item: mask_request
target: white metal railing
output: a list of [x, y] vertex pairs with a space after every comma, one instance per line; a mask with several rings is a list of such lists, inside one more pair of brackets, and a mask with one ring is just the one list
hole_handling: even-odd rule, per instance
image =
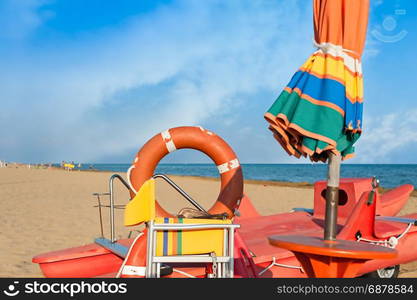
[[[125, 205], [115, 205], [114, 186], [114, 180], [117, 179], [125, 186], [128, 191], [134, 194], [136, 193], [130, 188], [128, 183], [118, 174], [113, 174], [109, 179], [109, 193], [93, 193], [93, 196], [96, 196], [98, 201], [99, 216], [101, 233], [101, 237], [104, 238], [103, 223], [102, 212], [101, 208], [106, 207], [110, 208], [110, 240], [113, 244], [116, 240], [115, 235], [115, 216], [114, 209], [124, 209]], [[191, 204], [197, 209], [209, 215], [209, 213], [196, 201], [179, 186], [170, 178], [164, 174], [156, 174], [151, 177], [155, 179], [160, 178], [165, 181], [181, 195]], [[109, 196], [109, 205], [102, 205], [100, 196]]]
[[[146, 270], [146, 278], [156, 278], [160, 277], [160, 271], [161, 263], [210, 263], [213, 265], [214, 277], [219, 278], [234, 278], [234, 231], [241, 226], [237, 224], [162, 224], [155, 224], [153, 220], [147, 223], [148, 230]], [[224, 229], [223, 242], [223, 256], [216, 256], [212, 253], [189, 255], [174, 255], [156, 256], [156, 235], [158, 231], [163, 231], [170, 230], [174, 231], [179, 230], [203, 230], [206, 229]]]

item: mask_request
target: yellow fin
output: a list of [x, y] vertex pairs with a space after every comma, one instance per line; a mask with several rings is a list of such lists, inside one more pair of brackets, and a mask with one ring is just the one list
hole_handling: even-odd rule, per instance
[[155, 183], [154, 179], [150, 179], [144, 183], [139, 190], [136, 195], [126, 206], [124, 214], [124, 226], [132, 226], [137, 225], [143, 222], [147, 222], [155, 218]]

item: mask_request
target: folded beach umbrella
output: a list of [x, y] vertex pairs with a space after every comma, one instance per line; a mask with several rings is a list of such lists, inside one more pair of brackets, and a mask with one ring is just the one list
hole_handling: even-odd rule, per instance
[[340, 160], [351, 157], [354, 152], [354, 143], [359, 139], [362, 129], [363, 91], [363, 81], [361, 63], [361, 57], [365, 42], [368, 19], [369, 0], [314, 0], [314, 44], [317, 49], [293, 76], [290, 81], [265, 115], [274, 136], [289, 155], [309, 157], [313, 161], [329, 161], [329, 169], [326, 196], [325, 239], [335, 239], [336, 229], [338, 194], [340, 171]]
[[329, 151], [336, 154], [340, 154], [345, 159], [353, 155], [354, 145], [361, 134], [363, 101], [363, 83], [361, 63], [361, 55], [364, 47], [368, 17], [369, 0], [314, 0], [314, 44], [317, 49], [294, 75], [265, 116], [275, 137], [288, 154], [298, 157], [303, 156], [308, 156], [314, 161], [326, 161]]

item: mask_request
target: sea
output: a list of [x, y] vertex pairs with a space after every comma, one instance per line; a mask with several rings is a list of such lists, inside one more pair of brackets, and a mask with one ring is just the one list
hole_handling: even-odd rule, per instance
[[[302, 183], [313, 183], [317, 181], [326, 179], [327, 169], [327, 165], [322, 163], [315, 163], [313, 164], [242, 164], [244, 179], [255, 180], [278, 181]], [[341, 171], [341, 177], [347, 178], [370, 177], [376, 176], [380, 181], [381, 187], [390, 188], [404, 184], [413, 184], [417, 189], [417, 164], [342, 164]], [[159, 164], [155, 173], [161, 173], [169, 175], [182, 175], [219, 178], [218, 169], [212, 164], [188, 164], [179, 163], [175, 164]], [[118, 172], [126, 172], [131, 164], [107, 164], [85, 163], [81, 165], [81, 170], [90, 170]]]

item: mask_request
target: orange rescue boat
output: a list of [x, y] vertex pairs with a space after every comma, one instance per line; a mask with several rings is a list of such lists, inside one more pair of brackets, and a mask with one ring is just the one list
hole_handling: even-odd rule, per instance
[[[226, 142], [214, 133], [200, 127], [176, 127], [157, 135], [147, 142], [138, 153], [127, 175], [127, 182], [117, 175], [110, 177], [120, 179], [129, 190], [132, 199], [127, 204], [125, 214], [125, 226], [145, 224], [146, 228], [136, 238], [114, 240], [114, 220], [112, 220], [111, 239], [99, 238], [89, 245], [40, 254], [33, 258], [33, 263], [38, 263], [45, 277], [253, 277], [302, 277], [313, 276], [314, 272], [296, 251], [291, 238], [285, 240], [284, 235], [299, 236], [316, 251], [317, 241], [322, 235], [324, 224], [326, 181], [317, 181], [314, 186], [314, 209], [295, 208], [290, 212], [264, 216], [257, 212], [248, 196], [243, 194], [243, 178], [241, 166], [234, 152]], [[340, 183], [337, 224], [337, 239], [344, 241], [338, 244], [348, 247], [354, 243], [361, 246], [358, 253], [364, 258], [348, 274], [337, 272], [332, 275], [355, 277], [359, 276], [396, 277], [400, 264], [417, 260], [417, 252], [412, 250], [417, 246], [417, 213], [396, 217], [414, 189], [412, 185], [403, 185], [380, 195], [372, 178], [344, 178]], [[196, 149], [208, 155], [215, 163], [220, 173], [221, 187], [218, 199], [207, 212], [184, 191], [165, 175], [154, 173], [156, 166], [163, 157], [175, 150], [185, 148]], [[156, 178], [163, 178], [196, 208], [175, 216], [168, 213], [155, 201], [154, 186]], [[367, 246], [380, 254], [368, 257]], [[323, 251], [335, 254], [337, 246], [329, 252], [327, 245]], [[327, 274], [319, 273], [315, 275], [323, 278]], [[115, 206], [111, 201], [111, 210]]]

